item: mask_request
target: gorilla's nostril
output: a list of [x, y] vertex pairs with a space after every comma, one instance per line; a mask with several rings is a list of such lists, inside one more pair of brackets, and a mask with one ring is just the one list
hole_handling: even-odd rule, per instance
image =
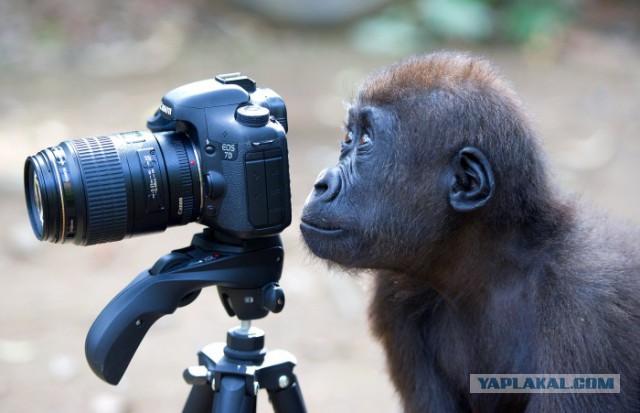
[[317, 196], [319, 196], [326, 192], [328, 189], [328, 185], [324, 182], [317, 182], [314, 184], [315, 194]]
[[341, 187], [341, 180], [336, 168], [323, 170], [314, 184], [314, 191], [313, 196], [318, 198], [323, 201], [330, 202], [339, 194]]

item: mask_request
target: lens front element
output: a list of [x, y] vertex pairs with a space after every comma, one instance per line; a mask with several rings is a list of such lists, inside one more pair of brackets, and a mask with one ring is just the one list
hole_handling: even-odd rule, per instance
[[33, 193], [34, 205], [36, 214], [39, 219], [37, 223], [39, 227], [42, 227], [44, 222], [43, 212], [42, 197], [38, 176], [34, 172], [33, 177]]
[[[29, 215], [33, 230], [37, 237], [41, 240], [43, 239], [44, 224], [44, 209], [42, 189], [38, 175], [32, 167], [24, 173], [26, 173], [25, 180], [27, 200], [27, 206]], [[27, 163], [27, 168], [31, 165]]]

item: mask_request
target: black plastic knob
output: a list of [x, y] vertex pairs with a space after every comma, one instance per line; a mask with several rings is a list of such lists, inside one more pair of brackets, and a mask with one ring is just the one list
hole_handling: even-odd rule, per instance
[[264, 307], [270, 311], [274, 313], [279, 313], [284, 308], [285, 302], [285, 297], [283, 289], [274, 283], [267, 286], [263, 289], [263, 299]]
[[265, 126], [268, 122], [270, 117], [270, 113], [268, 109], [261, 106], [250, 105], [248, 106], [243, 106], [237, 109], [236, 114], [236, 120], [240, 123], [246, 126], [253, 127], [260, 127]]

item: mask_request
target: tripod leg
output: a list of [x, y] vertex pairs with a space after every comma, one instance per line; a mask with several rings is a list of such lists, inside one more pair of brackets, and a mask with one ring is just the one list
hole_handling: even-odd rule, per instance
[[306, 407], [303, 400], [302, 394], [295, 375], [291, 374], [291, 378], [293, 381], [284, 389], [267, 389], [267, 391], [275, 413], [306, 413]]
[[255, 413], [256, 409], [257, 399], [255, 395], [248, 395], [246, 391], [246, 382], [244, 378], [231, 375], [223, 375], [221, 381], [219, 389], [215, 394], [213, 412], [218, 413]]
[[214, 397], [214, 393], [212, 389], [209, 385], [193, 385], [183, 409], [183, 413], [207, 413], [212, 411]]

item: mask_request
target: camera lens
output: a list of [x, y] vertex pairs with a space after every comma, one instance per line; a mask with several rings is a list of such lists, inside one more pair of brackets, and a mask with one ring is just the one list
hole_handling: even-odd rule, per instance
[[63, 142], [56, 146], [45, 149], [27, 159], [25, 166], [25, 193], [31, 225], [37, 238], [57, 243], [72, 242], [79, 245], [88, 245], [119, 240], [135, 235], [164, 230], [169, 226], [181, 225], [197, 220], [202, 208], [202, 188], [197, 154], [190, 139], [183, 133], [166, 132], [153, 134], [147, 130], [102, 136], [82, 138]]

